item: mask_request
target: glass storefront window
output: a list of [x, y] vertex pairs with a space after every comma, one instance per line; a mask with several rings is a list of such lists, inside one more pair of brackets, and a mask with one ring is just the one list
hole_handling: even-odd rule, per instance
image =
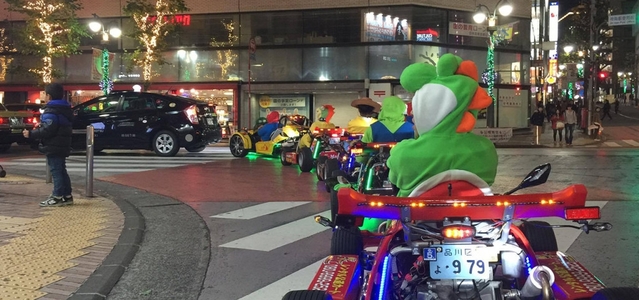
[[374, 7], [376, 8], [362, 9], [362, 13], [364, 28], [362, 28], [362, 42], [377, 42], [400, 41], [406, 41], [411, 39], [412, 33], [412, 7]]
[[361, 46], [357, 47], [330, 47], [308, 48], [303, 49], [303, 71], [299, 79], [306, 81], [320, 81], [343, 80], [357, 80], [366, 78], [367, 74], [366, 47]]
[[270, 45], [297, 44], [299, 39], [303, 38], [303, 24], [301, 11], [288, 11], [284, 12], [278, 12], [256, 13], [245, 14], [241, 15], [240, 45], [248, 45], [250, 38], [254, 38], [257, 46], [262, 45]]
[[482, 76], [483, 72], [487, 69], [487, 51], [483, 51], [463, 49], [457, 49], [449, 48], [448, 52], [456, 55], [460, 57], [464, 60], [468, 60], [472, 61], [476, 64], [478, 72], [478, 77], [480, 82], [482, 82]]
[[[219, 43], [223, 43], [224, 47], [239, 45], [239, 33], [240, 27], [238, 23], [239, 19], [238, 15], [189, 15], [189, 23], [185, 23], [178, 27], [173, 39], [168, 39], [173, 41], [170, 46], [203, 47], [209, 47], [214, 40]], [[233, 40], [229, 40], [229, 34], [237, 37]]]
[[413, 45], [413, 56], [412, 63], [427, 63], [432, 65], [436, 65], [439, 59], [443, 54], [447, 53], [447, 48], [438, 46], [428, 45]]
[[412, 25], [413, 33], [413, 40], [420, 42], [438, 42], [442, 43], [446, 42], [447, 32], [448, 27], [447, 20], [447, 12], [444, 10], [435, 8], [419, 7], [413, 7], [413, 21]]
[[362, 24], [360, 20], [361, 17], [360, 10], [354, 9], [338, 9], [333, 10], [327, 10], [307, 11], [303, 13], [303, 37], [294, 43], [301, 43], [308, 44], [313, 43], [317, 44], [332, 43], [344, 43], [359, 42], [361, 37], [361, 28]]
[[[295, 48], [273, 49], [259, 49], [258, 49], [250, 63], [251, 67], [251, 81], [301, 81], [306, 76], [302, 63], [302, 56], [303, 50]], [[248, 81], [249, 56], [248, 51], [240, 51], [240, 57], [239, 64], [236, 70], [238, 70], [238, 80]]]
[[218, 50], [208, 50], [204, 51], [190, 50], [178, 50], [175, 54], [178, 60], [178, 68], [180, 71], [180, 81], [189, 82], [216, 81], [238, 80], [239, 56], [239, 50], [225, 49]]
[[369, 79], [399, 79], [403, 69], [411, 63], [411, 60], [409, 51], [410, 45], [382, 45], [378, 46], [369, 46]]
[[517, 53], [509, 53], [497, 52], [496, 55], [495, 71], [497, 72], [498, 76], [495, 84], [522, 84], [521, 59], [522, 55]]

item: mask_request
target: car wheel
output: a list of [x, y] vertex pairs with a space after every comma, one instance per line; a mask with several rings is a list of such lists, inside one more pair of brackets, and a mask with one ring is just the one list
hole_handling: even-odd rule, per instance
[[314, 290], [298, 290], [294, 291], [290, 291], [283, 296], [282, 300], [333, 300], [332, 296], [324, 291]]
[[326, 166], [325, 163], [327, 161], [327, 157], [323, 156], [320, 156], [317, 161], [316, 166], [316, 175], [319, 181], [324, 181], [326, 172], [324, 171]]
[[243, 138], [238, 134], [236, 134], [231, 137], [229, 144], [230, 150], [233, 156], [238, 157], [244, 157], [248, 154], [248, 150], [245, 147]]
[[553, 229], [549, 223], [541, 221], [528, 221], [519, 226], [520, 228], [529, 242], [532, 248], [535, 252], [558, 251], [558, 247], [555, 234]]
[[11, 146], [11, 144], [3, 144], [1, 145], [0, 146], [0, 153], [3, 153], [9, 150]]
[[206, 147], [206, 145], [202, 145], [204, 146], [194, 147], [185, 147], [185, 149], [189, 152], [202, 152]]
[[280, 161], [283, 166], [288, 166], [292, 164], [286, 160], [286, 154], [291, 151], [290, 150], [282, 149], [280, 152]]
[[176, 155], [179, 150], [179, 145], [177, 141], [177, 138], [175, 134], [169, 131], [164, 130], [159, 132], [155, 135], [153, 141], [153, 151], [160, 156], [167, 157], [171, 157]]
[[298, 163], [299, 167], [302, 172], [310, 172], [313, 168], [313, 163], [312, 152], [309, 148], [305, 147], [300, 150], [299, 149], [298, 158]]
[[615, 287], [613, 288], [605, 288], [598, 291], [593, 295], [592, 300], [626, 300], [639, 299], [639, 288], [629, 287]]
[[339, 227], [333, 231], [331, 242], [330, 255], [359, 255], [363, 250], [363, 237], [359, 228], [354, 226], [353, 226], [351, 227]]

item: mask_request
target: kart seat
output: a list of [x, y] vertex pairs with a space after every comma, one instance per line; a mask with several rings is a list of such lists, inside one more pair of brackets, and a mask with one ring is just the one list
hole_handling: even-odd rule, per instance
[[465, 197], [472, 196], [492, 196], [493, 194], [489, 185], [483, 180], [475, 174], [464, 170], [449, 170], [438, 174], [419, 184], [411, 193], [408, 197], [434, 197], [443, 195], [448, 196], [449, 192], [449, 184], [452, 184], [451, 196]]

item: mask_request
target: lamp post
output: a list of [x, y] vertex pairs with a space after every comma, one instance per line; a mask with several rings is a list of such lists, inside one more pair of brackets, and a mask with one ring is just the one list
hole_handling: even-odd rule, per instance
[[106, 45], [109, 41], [109, 36], [112, 36], [114, 38], [119, 38], [121, 35], [121, 29], [117, 26], [110, 26], [107, 32], [106, 28], [98, 15], [94, 13], [93, 15], [94, 19], [88, 25], [90, 30], [95, 33], [101, 33], [102, 39], [101, 44], [105, 45], [102, 50], [101, 57], [102, 61], [101, 63], [102, 77], [100, 81], [100, 87], [104, 94], [108, 94], [112, 89], [112, 81], [110, 78], [109, 65], [110, 61], [109, 56], [109, 52]]
[[496, 107], [496, 103], [494, 95], [494, 86], [496, 77], [495, 72], [494, 50], [495, 46], [499, 41], [494, 33], [497, 29], [497, 12], [503, 16], [508, 16], [512, 12], [513, 7], [508, 0], [500, 0], [497, 4], [495, 9], [492, 14], [490, 9], [485, 5], [481, 4], [477, 6], [473, 19], [476, 23], [481, 24], [488, 20], [489, 43], [487, 55], [487, 76], [488, 92], [493, 101], [493, 115], [491, 118], [487, 118], [487, 127], [494, 127], [495, 117], [497, 111]]

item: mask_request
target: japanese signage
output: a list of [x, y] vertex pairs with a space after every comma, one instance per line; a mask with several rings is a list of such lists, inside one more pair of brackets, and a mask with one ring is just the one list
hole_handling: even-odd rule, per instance
[[[170, 23], [177, 24], [184, 26], [190, 26], [191, 16], [187, 14], [179, 14], [181, 15], [176, 15], [164, 16], [163, 19], [164, 20]], [[147, 22], [152, 23], [153, 23], [157, 20], [157, 16], [150, 16], [147, 18]]]
[[602, 283], [571, 256], [565, 255], [562, 261], [555, 252], [542, 252], [536, 254], [539, 264], [549, 267], [555, 275], [555, 286], [563, 292], [567, 299], [572, 299], [589, 298], [598, 291], [605, 287]]
[[407, 20], [389, 15], [385, 15], [381, 13], [376, 14], [373, 12], [366, 13], [364, 18], [365, 28], [363, 34], [362, 41], [366, 42], [369, 41], [402, 41], [410, 39], [410, 27]]
[[474, 24], [454, 22], [449, 22], [449, 33], [452, 35], [473, 36], [480, 37], [489, 37], [489, 34], [487, 30], [487, 26], [478, 24]]
[[348, 255], [333, 255], [335, 256], [330, 256], [324, 261], [315, 277], [309, 286], [309, 290], [314, 290], [325, 291], [332, 295], [334, 299], [340, 299], [351, 298], [353, 291], [348, 291], [358, 267], [358, 260], [357, 256]]
[[522, 103], [521, 99], [518, 99], [518, 97], [512, 96], [501, 96], [500, 94], [499, 99], [499, 103], [500, 107], [521, 107]]
[[477, 129], [473, 129], [473, 133], [479, 135], [483, 136], [489, 139], [494, 143], [504, 142], [508, 142], [512, 137], [512, 128], [479, 128]]
[[558, 40], [558, 30], [559, 16], [558, 18], [559, 10], [559, 6], [557, 2], [551, 2], [549, 6], [549, 34], [548, 32], [549, 41], [553, 42]]
[[276, 95], [278, 96], [261, 95], [258, 99], [258, 103], [260, 107], [260, 117], [265, 117], [272, 111], [278, 111], [281, 116], [295, 114], [300, 114], [308, 117], [308, 98], [305, 96], [294, 96]]
[[634, 25], [636, 24], [636, 14], [624, 14], [622, 15], [609, 15], [608, 24], [610, 26]]
[[434, 29], [429, 28], [425, 30], [416, 30], [416, 40], [425, 42], [438, 41], [439, 39], [439, 33], [438, 31]]

